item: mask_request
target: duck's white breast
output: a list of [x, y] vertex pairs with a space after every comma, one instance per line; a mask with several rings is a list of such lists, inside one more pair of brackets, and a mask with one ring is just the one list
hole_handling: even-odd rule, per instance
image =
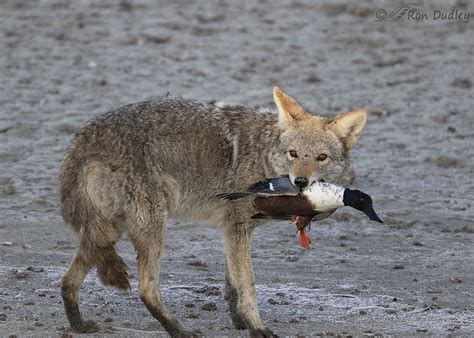
[[322, 182], [315, 182], [309, 187], [303, 191], [303, 195], [307, 196], [307, 197], [317, 212], [318, 211], [326, 211], [340, 207], [344, 206], [343, 199], [345, 188], [343, 187], [328, 183]]

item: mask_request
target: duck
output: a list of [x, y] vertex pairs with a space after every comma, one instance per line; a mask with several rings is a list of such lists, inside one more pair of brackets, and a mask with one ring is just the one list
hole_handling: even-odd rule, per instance
[[294, 186], [287, 175], [263, 180], [253, 184], [244, 192], [222, 193], [216, 195], [219, 199], [234, 200], [250, 196], [254, 198], [252, 203], [254, 208], [259, 212], [250, 217], [254, 219], [277, 219], [290, 220], [296, 225], [299, 236], [299, 243], [304, 249], [309, 249], [311, 241], [304, 229], [314, 220], [319, 220], [327, 217], [340, 207], [349, 206], [363, 212], [370, 220], [382, 223], [384, 222], [375, 212], [372, 199], [369, 195], [359, 190], [354, 190], [320, 180], [314, 182], [304, 189]]

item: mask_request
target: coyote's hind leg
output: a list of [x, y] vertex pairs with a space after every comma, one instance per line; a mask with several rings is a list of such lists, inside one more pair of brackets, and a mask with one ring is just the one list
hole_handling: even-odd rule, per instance
[[82, 284], [88, 272], [91, 270], [92, 266], [84, 258], [80, 250], [79, 250], [73, 259], [67, 271], [64, 275], [61, 281], [61, 294], [63, 299], [67, 317], [70, 323], [71, 327], [75, 332], [84, 333], [96, 332], [98, 328], [94, 321], [83, 321], [79, 308], [79, 292]]

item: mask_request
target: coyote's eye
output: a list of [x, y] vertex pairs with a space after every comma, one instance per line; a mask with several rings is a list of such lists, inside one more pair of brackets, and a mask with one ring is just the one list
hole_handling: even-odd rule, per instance
[[320, 154], [317, 158], [318, 161], [323, 161], [327, 159], [327, 155], [323, 153], [324, 154]]
[[287, 156], [288, 160], [293, 160], [298, 157], [297, 152], [295, 150], [291, 150], [287, 152]]

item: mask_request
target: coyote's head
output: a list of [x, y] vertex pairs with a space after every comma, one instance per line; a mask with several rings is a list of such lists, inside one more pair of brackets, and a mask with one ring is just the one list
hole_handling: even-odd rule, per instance
[[359, 110], [341, 114], [332, 119], [308, 114], [295, 100], [276, 87], [273, 92], [275, 102], [279, 113], [278, 122], [280, 133], [278, 147], [271, 157], [271, 161], [277, 174], [289, 174], [292, 183], [301, 188], [317, 180], [323, 179], [329, 182], [340, 183], [347, 183], [347, 176], [351, 168], [347, 152], [356, 142], [366, 122], [367, 116], [367, 110]]

